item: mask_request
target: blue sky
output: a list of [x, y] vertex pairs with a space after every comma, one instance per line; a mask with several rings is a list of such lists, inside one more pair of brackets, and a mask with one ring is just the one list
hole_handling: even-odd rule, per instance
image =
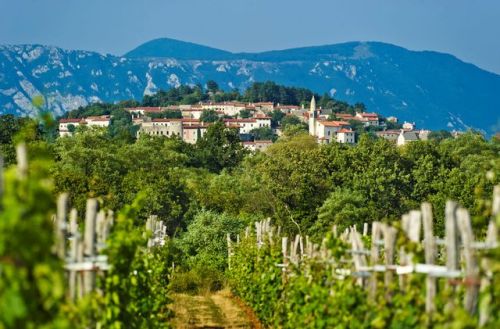
[[40, 43], [59, 46], [64, 48], [92, 50], [120, 55], [153, 38], [168, 37], [199, 43], [231, 51], [259, 51], [360, 40], [389, 42], [414, 50], [433, 50], [450, 53], [465, 61], [473, 63], [484, 69], [500, 73], [500, 1], [496, 0], [244, 0], [0, 0], [0, 44]]

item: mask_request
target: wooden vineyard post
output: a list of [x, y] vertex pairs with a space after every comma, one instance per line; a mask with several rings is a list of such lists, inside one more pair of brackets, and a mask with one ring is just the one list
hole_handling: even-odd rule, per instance
[[[434, 235], [433, 230], [433, 223], [432, 208], [431, 204], [427, 203], [423, 203], [421, 207], [424, 232], [424, 240], [425, 260], [426, 264], [430, 265], [434, 265], [436, 252], [436, 247]], [[431, 313], [435, 311], [436, 282], [435, 278], [427, 274], [426, 281], [426, 312]]]
[[364, 270], [366, 267], [366, 259], [363, 253], [363, 246], [360, 234], [352, 227], [350, 234], [350, 238], [351, 242], [353, 259], [356, 271], [358, 276], [357, 283], [363, 288], [365, 284]]
[[[97, 199], [88, 199], [87, 201], [85, 223], [84, 248], [84, 255], [89, 261], [94, 262], [95, 260], [95, 248], [96, 226]], [[95, 283], [95, 273], [93, 269], [84, 272], [84, 290], [85, 294], [89, 293], [93, 290]]]
[[66, 221], [68, 200], [68, 193], [64, 193], [59, 196], [57, 203], [57, 210], [56, 221], [54, 226], [55, 230], [55, 240], [56, 253], [60, 259], [64, 260], [66, 255], [65, 248], [65, 238], [67, 227]]
[[288, 238], [286, 237], [282, 237], [282, 248], [283, 262], [282, 275], [282, 279], [283, 283], [286, 283], [287, 282], [287, 278], [288, 262], [289, 262], [288, 257], [288, 250], [287, 252], [288, 244]]
[[227, 233], [226, 239], [227, 243], [228, 257], [228, 269], [231, 270], [231, 266], [232, 248], [232, 243], [230, 233]]
[[[409, 227], [409, 223], [410, 219], [409, 214], [403, 214], [401, 223], [402, 225], [402, 229], [406, 235], [408, 235]], [[403, 247], [400, 247], [399, 254], [399, 261], [402, 266], [407, 265], [407, 257]], [[399, 286], [403, 291], [404, 287], [405, 281], [403, 276], [399, 276]]]
[[[69, 231], [71, 235], [69, 257], [69, 264], [76, 263], [78, 258], [78, 248], [79, 242], [81, 238], [78, 230], [77, 217], [77, 213], [76, 209], [72, 209], [70, 213], [70, 218]], [[73, 269], [69, 271], [69, 297], [73, 302], [76, 298], [76, 284], [77, 272]]]
[[385, 260], [385, 264], [386, 270], [384, 274], [384, 282], [386, 293], [385, 298], [389, 301], [392, 299], [391, 286], [393, 275], [391, 267], [393, 266], [394, 262], [395, 250], [395, 246], [397, 230], [394, 228], [386, 224], [382, 224], [382, 228], [384, 240]]
[[19, 143], [16, 147], [17, 169], [17, 174], [20, 179], [26, 178], [28, 171], [28, 161], [26, 147], [25, 143]]
[[[146, 221], [146, 233], [148, 233], [148, 231], [151, 235], [153, 231], [153, 221], [152, 216], [149, 216]], [[147, 246], [148, 249], [151, 248], [152, 244], [152, 236], [148, 237]]]
[[[457, 203], [451, 201], [447, 201], [445, 209], [445, 233], [446, 255], [446, 263], [447, 271], [451, 272], [457, 270], [459, 263], [458, 258], [459, 254], [458, 249], [458, 237], [456, 216], [456, 212], [458, 207]], [[449, 309], [454, 307], [453, 302], [451, 299], [445, 307]], [[448, 284], [448, 288], [453, 292], [457, 289], [452, 285]]]
[[[484, 326], [488, 321], [490, 316], [492, 299], [490, 295], [486, 295], [491, 283], [493, 275], [492, 270], [492, 263], [490, 259], [484, 258], [482, 261], [481, 265], [484, 271], [484, 275], [481, 280], [480, 293], [483, 297], [480, 302], [479, 309], [479, 325]], [[500, 212], [500, 185], [494, 187], [492, 207], [492, 217], [489, 223], [486, 241], [487, 246], [490, 248], [496, 248], [498, 241], [498, 229], [496, 223], [496, 218]]]
[[255, 222], [256, 234], [256, 241], [258, 249], [260, 249], [261, 245], [262, 237], [262, 227], [261, 222]]
[[460, 207], [457, 211], [457, 222], [464, 250], [465, 266], [465, 278], [464, 282], [466, 286], [466, 290], [464, 298], [464, 308], [471, 314], [475, 313], [477, 306], [477, 302], [479, 290], [478, 277], [479, 273], [479, 269], [474, 249], [473, 248], [474, 238], [468, 211]]
[[368, 223], [365, 222], [363, 225], [363, 236], [367, 236], [368, 234]]
[[102, 238], [104, 242], [107, 241], [108, 238], [111, 230], [111, 228], [114, 223], [114, 215], [113, 211], [109, 210], [105, 221], [104, 229]]
[[104, 236], [106, 221], [106, 215], [104, 211], [100, 210], [97, 215], [96, 220], [96, 247], [97, 253], [99, 253], [104, 249], [105, 245], [105, 241]]
[[[414, 243], [418, 243], [420, 241], [421, 219], [421, 212], [417, 210], [413, 210], [407, 215], [403, 215], [403, 228], [409, 240]], [[413, 254], [408, 252], [403, 248], [401, 255], [401, 261], [402, 265], [409, 267], [413, 267]], [[407, 281], [406, 275], [400, 275], [400, 285], [401, 289], [404, 289]], [[410, 268], [408, 272], [412, 272], [414, 270]], [[399, 274], [404, 274], [403, 272]]]
[[299, 237], [300, 254], [300, 260], [302, 261], [304, 258], [304, 240], [301, 234]]
[[[77, 283], [76, 281], [78, 292], [78, 297], [81, 298], [84, 296], [85, 292], [84, 279], [85, 274], [83, 271], [79, 271], [78, 273], [77, 271]], [[77, 263], [83, 263], [84, 259], [84, 243], [82, 238], [80, 238], [75, 241], [76, 245], [76, 252], [77, 256], [76, 259]]]
[[445, 229], [446, 233], [445, 237], [447, 261], [446, 262], [448, 270], [453, 271], [458, 269], [459, 260], [458, 247], [458, 235], [457, 228], [456, 213], [458, 206], [455, 202], [451, 201], [446, 202], [445, 219]]
[[297, 234], [293, 243], [292, 254], [292, 262], [296, 265], [294, 266], [298, 266], [299, 262], [299, 255], [298, 251], [300, 240], [300, 236]]
[[[484, 270], [483, 276], [481, 280], [480, 291], [480, 295], [484, 297], [480, 300], [479, 311], [479, 325], [484, 326], [487, 322], [489, 318], [491, 309], [490, 302], [491, 304], [491, 297], [487, 292], [491, 284], [492, 279], [493, 275], [492, 270], [492, 263], [490, 259], [484, 258], [482, 261], [481, 265]], [[490, 222], [488, 228], [488, 232], [486, 240], [486, 243], [488, 247], [492, 248], [496, 247], [498, 242], [497, 231], [497, 227], [494, 220], [496, 215], [495, 212], [493, 213], [494, 217]]]
[[[372, 222], [372, 236], [370, 256], [370, 261], [372, 267], [376, 266], [379, 260], [379, 247], [378, 243], [381, 237], [382, 230], [381, 229], [381, 223], [377, 222]], [[370, 297], [373, 301], [376, 298], [377, 282], [378, 277], [377, 272], [373, 269], [370, 279]], [[365, 228], [363, 232], [365, 236]]]

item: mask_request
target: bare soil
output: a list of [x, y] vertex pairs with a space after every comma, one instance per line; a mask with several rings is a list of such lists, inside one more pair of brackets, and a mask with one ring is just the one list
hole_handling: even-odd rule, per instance
[[173, 311], [175, 315], [172, 321], [174, 328], [182, 329], [203, 328], [209, 329], [230, 328], [237, 328], [260, 329], [262, 327], [255, 316], [249, 308], [245, 307], [243, 303], [232, 296], [229, 291], [225, 290], [214, 293], [193, 296], [186, 294], [176, 294], [172, 296], [173, 301], [170, 307]]

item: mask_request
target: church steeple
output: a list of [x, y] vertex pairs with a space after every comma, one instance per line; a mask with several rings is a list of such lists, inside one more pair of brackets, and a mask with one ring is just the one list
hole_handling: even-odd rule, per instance
[[316, 107], [316, 103], [314, 95], [313, 95], [310, 103], [309, 120], [309, 134], [313, 136], [316, 136], [316, 122], [317, 116]]
[[316, 101], [314, 96], [313, 94], [310, 104], [310, 112], [316, 114]]

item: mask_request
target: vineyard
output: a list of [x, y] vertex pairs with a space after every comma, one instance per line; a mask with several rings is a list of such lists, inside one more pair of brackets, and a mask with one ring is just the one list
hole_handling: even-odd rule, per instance
[[6, 143], [0, 142], [5, 161], [0, 159], [0, 328], [184, 328], [223, 327], [260, 328], [499, 328], [500, 272], [498, 236], [500, 203], [498, 141], [487, 141], [472, 134], [451, 141], [416, 143], [401, 150], [384, 141], [364, 139], [355, 148], [338, 145], [320, 146], [302, 134], [286, 136], [264, 154], [248, 154], [235, 143], [231, 148], [224, 147], [234, 137], [224, 130], [210, 132], [201, 145], [189, 146], [176, 139], [144, 137], [134, 142], [94, 130], [54, 141], [46, 140], [41, 133], [29, 125]]
[[335, 226], [319, 245], [311, 242], [308, 236], [296, 235], [294, 239], [282, 236], [280, 227], [271, 226], [269, 220], [255, 223], [255, 233], [247, 228], [242, 239], [238, 235], [235, 243], [228, 234], [229, 272], [232, 289], [256, 310], [263, 321], [272, 327], [337, 328], [351, 327], [396, 328], [435, 327], [474, 327], [496, 328], [500, 325], [497, 301], [499, 297], [498, 227], [500, 216], [500, 186], [496, 186], [492, 206], [492, 218], [488, 226], [485, 241], [475, 240], [468, 211], [451, 201], [446, 204], [446, 233], [444, 237], [436, 237], [433, 232], [433, 221], [431, 204], [423, 203], [421, 209], [403, 215], [401, 222], [390, 225], [379, 222], [372, 223], [370, 236], [368, 224], [364, 224], [362, 235], [354, 225], [340, 234]]

